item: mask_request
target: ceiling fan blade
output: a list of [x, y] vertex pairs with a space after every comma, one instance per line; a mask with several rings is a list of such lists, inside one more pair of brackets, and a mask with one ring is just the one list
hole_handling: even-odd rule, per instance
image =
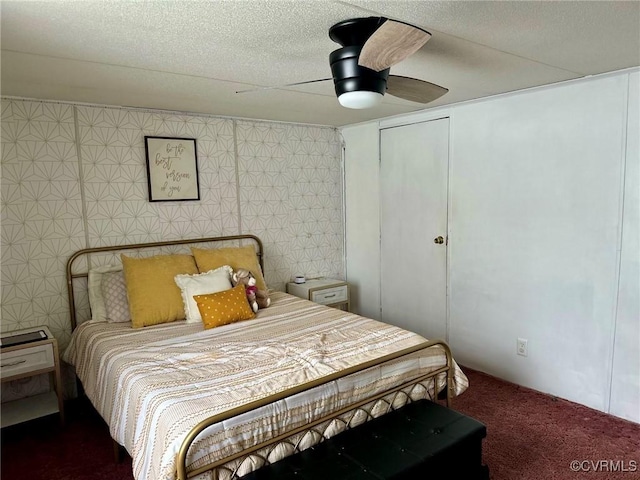
[[382, 71], [398, 63], [411, 55], [421, 48], [431, 37], [430, 33], [417, 27], [392, 20], [387, 20], [373, 33], [365, 43], [359, 57], [359, 65], [376, 71]]
[[250, 89], [238, 91], [234, 92], [237, 94], [241, 93], [245, 93], [264, 90], [285, 88], [287, 87], [303, 85], [307, 84], [316, 83], [324, 81], [333, 80], [333, 77], [318, 79], [314, 80], [298, 82], [281, 85], [275, 86], [258, 87]]
[[434, 101], [448, 92], [448, 89], [432, 83], [413, 78], [394, 75], [389, 75], [387, 82], [387, 93], [400, 98], [411, 101], [425, 104]]

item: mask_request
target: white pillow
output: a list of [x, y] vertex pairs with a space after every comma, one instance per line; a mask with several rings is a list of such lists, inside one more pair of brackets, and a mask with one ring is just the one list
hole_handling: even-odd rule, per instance
[[207, 272], [193, 275], [183, 274], [175, 276], [175, 281], [181, 291], [183, 301], [185, 309], [186, 323], [192, 323], [201, 322], [202, 320], [199, 310], [193, 296], [220, 292], [233, 288], [230, 279], [233, 271], [230, 266], [226, 265]]
[[88, 271], [88, 291], [90, 307], [93, 321], [107, 321], [107, 315], [105, 303], [102, 291], [102, 282], [103, 274], [110, 272], [122, 271], [122, 265], [109, 265], [105, 266], [97, 267]]

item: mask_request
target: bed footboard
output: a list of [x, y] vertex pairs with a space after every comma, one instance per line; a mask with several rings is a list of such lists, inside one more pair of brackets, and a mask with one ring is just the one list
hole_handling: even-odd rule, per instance
[[[422, 385], [428, 393], [429, 384], [433, 385], [433, 401], [438, 397], [437, 381], [440, 376], [446, 376], [445, 390], [446, 394], [445, 401], [446, 407], [450, 406], [454, 390], [453, 377], [453, 362], [450, 349], [444, 341], [435, 340], [424, 342], [388, 355], [343, 370], [294, 387], [203, 420], [194, 427], [185, 438], [178, 452], [176, 466], [178, 480], [185, 480], [210, 471], [224, 472], [224, 478], [235, 479], [239, 478], [239, 471], [245, 462], [260, 463], [257, 468], [270, 463], [269, 456], [259, 453], [265, 449], [270, 452], [282, 443], [287, 443], [291, 454], [302, 450], [297, 443], [293, 443], [287, 439], [311, 431], [322, 440], [328, 438], [323, 432], [318, 430], [318, 426], [339, 418], [349, 412], [364, 411], [368, 420], [374, 416], [367, 408], [379, 401], [384, 401], [387, 405], [387, 410], [393, 410], [395, 401], [398, 395], [402, 395], [403, 404], [413, 401], [409, 392], [416, 386]], [[254, 446], [187, 472], [187, 458], [190, 448], [197, 438], [206, 428], [235, 416], [245, 413], [357, 372], [433, 347], [443, 348], [446, 358], [446, 364], [417, 378], [330, 413], [309, 423], [291, 430]], [[351, 428], [348, 422], [343, 422], [345, 429]]]

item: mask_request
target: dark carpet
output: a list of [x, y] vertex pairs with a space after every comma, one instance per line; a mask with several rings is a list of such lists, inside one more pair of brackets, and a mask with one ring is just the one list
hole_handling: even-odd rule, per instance
[[[488, 433], [484, 443], [484, 462], [489, 466], [491, 479], [496, 480], [636, 480], [640, 479], [640, 425], [622, 420], [573, 403], [511, 384], [472, 370], [463, 368], [469, 377], [471, 386], [464, 394], [454, 400], [453, 408], [485, 423]], [[67, 425], [62, 429], [54, 416], [3, 429], [1, 433], [1, 480], [132, 480], [131, 460], [127, 457], [120, 463], [114, 463], [112, 444], [106, 424], [85, 399], [66, 402]], [[578, 471], [571, 471], [571, 461], [578, 462]]]
[[130, 457], [124, 455], [125, 459], [120, 463], [115, 463], [112, 444], [108, 428], [98, 413], [94, 410], [89, 401], [84, 398], [65, 402], [66, 426], [60, 427], [57, 415], [46, 417], [3, 429], [1, 433], [1, 458], [0, 479], [5, 480], [133, 480]]
[[561, 399], [509, 383], [479, 372], [463, 368], [469, 377], [470, 385], [469, 389], [453, 401], [453, 408], [484, 423], [487, 427], [487, 436], [484, 441], [483, 450], [484, 463], [489, 466], [491, 478], [495, 480], [580, 480], [584, 479], [603, 480], [640, 480], [640, 425]]

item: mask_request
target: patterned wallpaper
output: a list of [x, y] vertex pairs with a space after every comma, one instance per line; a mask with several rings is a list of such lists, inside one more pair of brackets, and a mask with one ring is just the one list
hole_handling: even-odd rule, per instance
[[[258, 235], [265, 244], [265, 276], [270, 288], [281, 290], [293, 275], [344, 277], [343, 245], [344, 233], [340, 134], [333, 128], [242, 120], [111, 107], [104, 107], [4, 98], [2, 102], [1, 265], [2, 296], [1, 323], [2, 332], [47, 324], [64, 349], [70, 336], [65, 279], [66, 260], [75, 250], [96, 246], [247, 233]], [[197, 147], [201, 200], [193, 202], [148, 202], [144, 135], [197, 138]]]

